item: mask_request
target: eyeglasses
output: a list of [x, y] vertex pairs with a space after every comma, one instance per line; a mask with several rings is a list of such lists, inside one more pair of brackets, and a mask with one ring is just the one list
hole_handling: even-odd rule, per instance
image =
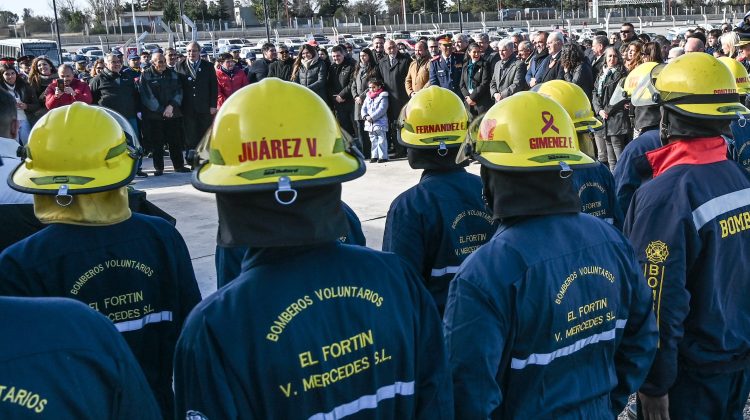
[[620, 33], [622, 34], [626, 34], [631, 33], [634, 31], [628, 30], [622, 31], [621, 29]]

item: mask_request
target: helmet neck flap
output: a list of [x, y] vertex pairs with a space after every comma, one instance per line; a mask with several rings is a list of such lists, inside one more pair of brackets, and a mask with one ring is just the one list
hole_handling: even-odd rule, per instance
[[272, 191], [237, 193], [217, 193], [216, 197], [219, 219], [218, 244], [225, 247], [244, 246], [266, 248], [311, 245], [333, 241], [345, 235], [348, 230], [346, 217], [342, 209], [341, 198], [341, 183], [323, 186], [303, 188], [299, 189], [297, 199], [289, 205], [283, 205], [278, 203]]
[[465, 161], [460, 163], [456, 163], [456, 157], [460, 148], [454, 147], [445, 149], [445, 155], [440, 155], [438, 149], [421, 149], [407, 148], [407, 155], [409, 164], [412, 169], [422, 169], [429, 170], [448, 171], [466, 167], [469, 162]]
[[580, 199], [573, 187], [571, 176], [563, 178], [560, 172], [555, 170], [530, 172], [502, 171], [490, 169], [483, 165], [480, 170], [483, 186], [483, 194], [486, 202], [493, 214], [493, 219], [504, 221], [509, 218], [528, 216], [535, 216], [570, 213], [579, 213], [581, 209]]
[[682, 115], [666, 107], [661, 107], [661, 114], [660, 135], [662, 144], [665, 145], [674, 140], [694, 138], [716, 137], [721, 135], [728, 136], [732, 136], [730, 128], [731, 119], [703, 119]]
[[104, 226], [116, 224], [131, 218], [131, 211], [128, 205], [128, 187], [122, 187], [101, 192], [85, 194], [76, 194], [65, 206], [59, 203], [65, 203], [56, 196], [45, 194], [34, 194], [34, 209], [36, 217], [44, 224], [57, 223], [90, 226]]

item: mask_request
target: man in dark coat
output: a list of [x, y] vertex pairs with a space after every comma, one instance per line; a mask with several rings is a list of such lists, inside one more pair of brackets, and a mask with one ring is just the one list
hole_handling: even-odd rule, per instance
[[388, 130], [389, 144], [393, 145], [397, 157], [406, 157], [405, 149], [396, 140], [396, 128], [394, 124], [397, 120], [402, 107], [407, 103], [409, 98], [404, 83], [412, 59], [406, 54], [399, 53], [395, 41], [389, 39], [385, 44], [386, 56], [378, 62], [379, 70], [383, 78], [384, 86], [389, 96], [388, 117], [390, 129]]
[[353, 59], [346, 55], [346, 50], [342, 45], [333, 46], [331, 57], [333, 61], [328, 74], [329, 79], [328, 84], [329, 93], [332, 99], [333, 109], [340, 126], [351, 135], [354, 136], [353, 114], [354, 110], [354, 101], [352, 96], [350, 87], [354, 71], [355, 63]]
[[514, 94], [528, 88], [525, 81], [526, 69], [526, 64], [520, 59], [516, 55], [514, 51], [514, 43], [510, 40], [500, 41], [499, 50], [500, 61], [495, 65], [492, 78], [490, 82], [490, 92], [495, 103]]
[[281, 43], [278, 48], [278, 59], [269, 65], [269, 69], [267, 77], [275, 77], [290, 82], [294, 60], [290, 55], [288, 47]]
[[[92, 95], [92, 103], [114, 110], [127, 119], [136, 134], [140, 136], [140, 131], [137, 116], [140, 106], [140, 101], [136, 79], [133, 72], [121, 72], [123, 66], [122, 57], [111, 53], [106, 56], [105, 66], [89, 83]], [[138, 177], [147, 177], [148, 175], [140, 169], [140, 159], [137, 172]]]
[[595, 37], [593, 41], [591, 50], [593, 54], [591, 63], [593, 72], [594, 80], [595, 80], [601, 71], [605, 64], [604, 53], [609, 44], [607, 37], [599, 35]]
[[273, 43], [265, 43], [262, 47], [262, 52], [263, 58], [255, 61], [252, 66], [248, 70], [248, 82], [253, 83], [258, 82], [268, 76], [270, 65], [277, 60], [277, 50]]
[[186, 150], [194, 149], [212, 122], [217, 109], [218, 88], [215, 70], [209, 62], [200, 59], [200, 45], [196, 42], [192, 42], [187, 45], [187, 59], [178, 63], [175, 67], [176, 72], [180, 75], [183, 91], [183, 97], [182, 108]]
[[540, 82], [544, 82], [552, 80], [564, 80], [564, 70], [561, 61], [561, 53], [564, 41], [564, 35], [560, 32], [551, 32], [547, 39], [547, 48], [549, 52], [549, 60], [546, 67], [542, 69], [543, 74]]

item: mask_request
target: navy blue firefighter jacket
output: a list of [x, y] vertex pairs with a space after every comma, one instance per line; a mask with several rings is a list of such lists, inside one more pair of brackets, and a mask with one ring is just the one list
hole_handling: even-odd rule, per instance
[[621, 233], [602, 220], [585, 214], [558, 214], [549, 216], [515, 218], [501, 225], [491, 240], [464, 261], [451, 285], [444, 320], [445, 339], [454, 381], [456, 417], [463, 419], [495, 418], [510, 419], [589, 419], [614, 418], [625, 406], [628, 396], [642, 384], [656, 350], [657, 333], [648, 289], [629, 243]]
[[124, 340], [108, 320], [82, 304], [70, 299], [0, 297], [0, 335], [2, 342], [0, 349], [0, 418], [5, 420], [24, 419], [78, 420], [123, 419], [162, 419], [161, 412], [141, 370]]
[[190, 412], [199, 412], [211, 419], [257, 418], [308, 419], [339, 418], [355, 414], [357, 418], [399, 419], [403, 418], [436, 419], [452, 418], [452, 396], [439, 319], [435, 306], [416, 273], [395, 255], [333, 241], [320, 246], [265, 248], [248, 253], [239, 277], [198, 305], [189, 318], [177, 345], [175, 360], [175, 389], [178, 418]]
[[710, 373], [732, 372], [750, 367], [750, 281], [744, 261], [750, 253], [750, 182], [738, 164], [726, 158], [727, 145], [722, 137], [675, 141], [644, 156], [653, 170], [653, 179], [635, 192], [626, 220], [624, 232], [630, 238], [652, 291], [653, 303], [659, 326], [659, 349], [650, 372], [641, 392], [654, 396], [665, 395], [674, 383], [679, 368], [687, 368]]
[[644, 171], [636, 165], [645, 153], [658, 148], [662, 146], [658, 129], [653, 129], [643, 133], [638, 137], [627, 144], [623, 150], [617, 162], [614, 173], [615, 184], [618, 207], [623, 215], [627, 214], [628, 209], [634, 193], [642, 184], [650, 180], [650, 176], [644, 175]]
[[160, 218], [134, 213], [128, 220], [109, 226], [84, 226], [55, 223], [13, 245], [0, 254], [0, 295], [35, 297], [68, 297], [80, 301], [109, 318], [123, 335], [140, 364], [165, 416], [171, 417], [173, 411], [172, 368], [173, 349], [185, 318], [201, 298], [186, 245], [179, 233], [171, 224]]
[[582, 207], [582, 212], [602, 219], [621, 230], [624, 217], [616, 201], [614, 180], [613, 176], [608, 167], [599, 162], [594, 167], [581, 168], [574, 169], [572, 176], [573, 185], [580, 199]]
[[382, 246], [384, 251], [395, 252], [421, 273], [424, 283], [434, 298], [441, 314], [444, 310], [449, 284], [458, 268], [468, 255], [489, 240], [497, 227], [482, 198], [482, 183], [479, 177], [460, 168], [452, 171], [425, 170], [418, 184], [398, 196], [391, 205], [387, 215]]

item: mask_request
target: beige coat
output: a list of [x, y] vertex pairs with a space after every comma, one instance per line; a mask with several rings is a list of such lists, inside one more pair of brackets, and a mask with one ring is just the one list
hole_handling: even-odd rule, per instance
[[429, 86], [429, 59], [425, 59], [420, 65], [419, 61], [415, 60], [411, 62], [405, 81], [405, 86], [408, 96], [411, 97], [412, 93], [416, 92], [428, 86]]

